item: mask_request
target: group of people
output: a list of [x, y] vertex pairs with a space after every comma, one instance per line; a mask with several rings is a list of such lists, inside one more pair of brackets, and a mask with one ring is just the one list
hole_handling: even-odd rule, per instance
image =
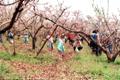
[[[14, 42], [14, 36], [15, 34], [13, 32], [9, 30], [9, 32], [8, 30], [6, 35], [7, 41], [9, 41], [9, 43], [13, 44]], [[29, 34], [27, 32], [23, 34], [22, 38], [24, 43], [28, 43], [29, 39]], [[2, 44], [3, 40], [3, 34], [0, 34], [0, 41]], [[20, 37], [20, 34], [16, 34], [19, 36], [17, 37]], [[18, 38], [18, 39], [19, 39], [20, 38]]]
[[[69, 45], [71, 45], [74, 51], [74, 52], [78, 52], [83, 48], [82, 44], [84, 39], [77, 34], [73, 33], [66, 33], [68, 34], [64, 34], [58, 35], [60, 34], [55, 34], [55, 36], [51, 36], [51, 38], [49, 33], [48, 38], [49, 36], [48, 42], [48, 46], [49, 50], [53, 50], [53, 46], [54, 42], [57, 42], [57, 49], [59, 53], [63, 56], [64, 56], [65, 48], [64, 47], [65, 43], [69, 42]], [[102, 54], [102, 50], [100, 46], [103, 46], [103, 45], [101, 45], [101, 40], [99, 32], [99, 30], [92, 30], [94, 31], [90, 34], [91, 42], [90, 40], [90, 45], [89, 45], [92, 50], [92, 53], [95, 53], [96, 56], [98, 56]], [[112, 43], [110, 39], [109, 38], [105, 44], [107, 45], [104, 45], [104, 47], [110, 52], [108, 53], [112, 53]]]
[[83, 47], [81, 43], [81, 39], [80, 36], [72, 33], [62, 34], [57, 34], [57, 32], [54, 36], [49, 33], [48, 32], [47, 38], [48, 40], [48, 44], [47, 44], [49, 51], [52, 51], [54, 47], [53, 46], [55, 42], [57, 45], [57, 47], [56, 47], [58, 51], [58, 53], [62, 56], [60, 57], [64, 57], [65, 49], [65, 42], [66, 44], [69, 40], [69, 45], [71, 45], [72, 46], [74, 51], [77, 52], [79, 52]]
[[77, 52], [78, 52], [83, 48], [82, 44], [83, 42], [83, 38], [81, 37], [77, 34], [72, 33], [68, 33], [67, 36], [67, 40], [68, 40], [70, 45], [72, 46], [74, 51]]
[[[83, 40], [84, 39], [77, 34], [68, 32], [69, 33], [65, 33], [59, 34], [60, 33], [51, 34], [51, 32], [49, 32], [46, 37], [48, 39], [47, 46], [50, 52], [51, 51], [54, 49], [54, 46], [53, 46], [55, 42], [57, 45], [57, 47], [56, 47], [58, 51], [58, 53], [62, 56], [64, 56], [65, 49], [64, 45], [65, 47], [65, 43], [69, 42], [69, 45], [72, 46], [72, 47], [74, 51], [74, 52], [78, 52], [83, 48], [82, 44]], [[102, 51], [98, 44], [100, 44], [100, 37], [99, 32], [98, 30], [94, 30], [90, 35], [91, 41], [90, 40], [90, 45], [89, 45], [92, 50], [92, 53], [93, 51], [96, 55], [97, 56], [101, 55]], [[14, 33], [12, 31], [8, 31], [7, 34], [7, 39], [10, 43], [14, 43]], [[23, 39], [23, 41], [25, 44], [29, 42], [29, 38], [30, 36], [28, 32], [24, 33], [22, 37]], [[109, 38], [106, 43], [108, 44], [105, 45], [109, 52], [112, 53], [112, 44]], [[1, 33], [0, 36], [0, 42], [3, 42], [2, 35]]]

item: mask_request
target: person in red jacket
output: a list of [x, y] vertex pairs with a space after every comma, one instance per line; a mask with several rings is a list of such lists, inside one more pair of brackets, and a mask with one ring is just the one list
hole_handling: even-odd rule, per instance
[[69, 41], [69, 44], [73, 46], [73, 45], [75, 38], [75, 34], [73, 33], [69, 33], [68, 32], [67, 37]]

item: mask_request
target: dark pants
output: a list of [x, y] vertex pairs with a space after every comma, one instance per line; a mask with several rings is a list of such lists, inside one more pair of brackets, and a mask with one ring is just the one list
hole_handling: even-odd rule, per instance
[[78, 48], [79, 52], [83, 47], [82, 46], [76, 47], [75, 45], [73, 48], [75, 52], [76, 48]]
[[95, 52], [96, 56], [102, 55], [101, 54], [101, 50], [97, 44], [95, 42], [91, 41], [90, 44], [90, 46], [92, 50], [92, 52]]
[[68, 38], [70, 45], [72, 45], [73, 47], [74, 40], [73, 40], [69, 38]]

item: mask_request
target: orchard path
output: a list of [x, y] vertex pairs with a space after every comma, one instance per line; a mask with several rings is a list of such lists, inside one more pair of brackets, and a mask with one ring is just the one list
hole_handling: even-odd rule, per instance
[[[9, 61], [9, 63], [12, 67], [14, 71], [15, 70], [24, 80], [91, 80], [91, 78], [86, 76], [82, 74], [77, 74], [77, 73], [70, 70], [69, 66], [65, 64], [67, 61], [72, 59], [72, 56], [73, 58], [76, 54], [75, 53], [71, 51], [70, 53], [70, 50], [67, 54], [66, 53], [64, 57], [61, 61], [61, 59], [58, 59], [61, 57], [57, 54], [56, 53], [58, 52], [53, 52], [53, 55], [57, 57], [58, 57], [58, 58], [54, 64], [52, 64], [44, 66], [35, 64], [31, 64], [22, 62], [14, 61]], [[0, 47], [1, 50], [5, 49], [1, 47]], [[20, 46], [20, 48], [23, 47], [25, 46]], [[70, 47], [69, 45], [68, 47]]]

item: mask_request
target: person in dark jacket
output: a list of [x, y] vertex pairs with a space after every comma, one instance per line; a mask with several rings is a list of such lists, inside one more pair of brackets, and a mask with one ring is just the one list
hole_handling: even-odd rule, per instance
[[101, 55], [101, 51], [98, 45], [96, 44], [100, 44], [100, 40], [98, 32], [98, 30], [94, 30], [91, 34], [90, 37], [91, 39], [90, 46], [92, 50], [92, 52], [95, 52], [96, 56], [97, 56]]

